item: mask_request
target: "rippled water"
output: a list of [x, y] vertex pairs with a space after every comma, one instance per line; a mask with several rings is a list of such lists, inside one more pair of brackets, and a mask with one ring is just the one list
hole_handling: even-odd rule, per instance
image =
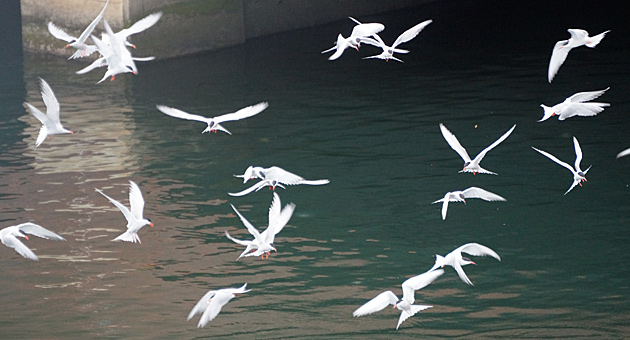
[[[94, 86], [103, 74], [74, 75], [83, 65], [60, 58], [24, 55], [21, 72], [2, 77], [0, 188], [3, 227], [31, 220], [63, 235], [67, 243], [33, 239], [26, 241], [41, 261], [27, 261], [8, 248], [2, 247], [0, 332], [4, 338], [142, 338], [185, 339], [215, 337], [248, 338], [408, 338], [624, 338], [629, 333], [628, 206], [630, 177], [625, 170], [630, 159], [614, 159], [618, 152], [630, 146], [628, 133], [628, 47], [620, 18], [602, 24], [575, 9], [554, 23], [526, 5], [503, 6], [501, 1], [464, 4], [444, 3], [363, 19], [383, 22], [388, 29], [381, 35], [387, 42], [415, 23], [431, 17], [435, 22], [406, 46], [412, 53], [401, 56], [405, 64], [359, 59], [375, 51], [368, 46], [330, 63], [320, 51], [329, 47], [337, 33], [351, 30], [351, 23], [344, 21], [249, 42], [244, 46], [201, 55], [141, 64], [139, 76], [126, 75]], [[247, 187], [231, 175], [242, 173], [250, 165], [279, 166], [310, 179], [329, 178], [332, 183], [319, 187], [298, 186], [278, 191], [284, 203], [294, 202], [297, 207], [288, 227], [275, 239], [278, 252], [266, 260], [247, 258], [235, 261], [242, 249], [225, 238], [224, 231], [246, 238], [247, 232], [228, 204], [233, 203], [256, 226], [265, 227], [271, 195], [267, 189], [241, 198], [226, 195]], [[466, 286], [449, 267], [438, 281], [415, 294], [420, 303], [434, 305], [395, 328], [399, 313], [390, 309], [355, 320], [352, 311], [387, 288], [399, 295], [401, 282], [432, 267], [435, 253], [444, 254], [466, 242], [477, 242], [495, 249], [503, 259], [475, 258], [478, 265], [465, 267], [475, 286]], [[596, 90], [612, 87], [600, 100], [613, 104], [597, 117], [535, 123], [543, 115], [539, 103], [554, 104], [575, 92]], [[146, 200], [145, 214], [156, 226], [140, 230], [141, 245], [109, 241], [124, 231], [125, 219], [95, 188], [126, 203], [128, 180], [138, 182]], [[39, 122], [22, 107], [23, 100], [43, 108], [37, 77], [47, 79], [61, 103], [62, 123], [76, 134], [55, 137], [34, 148]], [[578, 22], [591, 32], [613, 30], [596, 50], [575, 49], [551, 85], [545, 80], [550, 47]], [[269, 101], [270, 107], [258, 116], [224, 125], [234, 134], [201, 134], [204, 124], [167, 117], [154, 108], [159, 103], [210, 117], [262, 101]], [[239, 286], [246, 282], [252, 291], [231, 301], [205, 329], [196, 329], [197, 318], [186, 323], [187, 314], [206, 290]], [[485, 157], [482, 165], [499, 176], [458, 174], [463, 162], [442, 137], [437, 124], [444, 123], [474, 155], [516, 124], [515, 133]], [[530, 149], [533, 145], [573, 164], [572, 135], [580, 139], [590, 180], [563, 197], [572, 180], [569, 172]], [[476, 185], [506, 197], [508, 201], [493, 203], [475, 200], [450, 206], [447, 221], [441, 219], [440, 206], [429, 204], [447, 192]], [[512, 21], [490, 10], [523, 14]]]

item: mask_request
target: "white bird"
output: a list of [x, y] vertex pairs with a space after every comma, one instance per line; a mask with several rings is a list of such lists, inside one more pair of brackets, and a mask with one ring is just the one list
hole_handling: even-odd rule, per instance
[[466, 198], [478, 198], [482, 199], [486, 201], [506, 201], [506, 199], [500, 196], [480, 188], [476, 187], [470, 187], [470, 188], [460, 191], [447, 192], [443, 198], [432, 202], [432, 204], [443, 202], [442, 209], [442, 216], [445, 221], [449, 202], [464, 202], [466, 205]]
[[490, 256], [500, 261], [502, 260], [497, 253], [491, 249], [478, 243], [468, 243], [459, 247], [450, 253], [443, 257], [443, 256], [436, 254], [436, 260], [434, 265], [430, 271], [442, 268], [446, 265], [452, 266], [455, 269], [461, 280], [469, 285], [474, 285], [467, 276], [462, 267], [469, 264], [473, 264], [476, 265], [476, 263], [466, 257], [462, 257], [462, 252], [475, 256]]
[[246, 249], [240, 255], [237, 260], [242, 257], [255, 256], [262, 256], [267, 253], [267, 259], [271, 250], [277, 251], [274, 245], [274, 237], [281, 231], [291, 218], [295, 208], [295, 204], [291, 203], [281, 209], [281, 202], [279, 196], [274, 191], [272, 203], [269, 210], [268, 221], [269, 221], [267, 229], [261, 233], [232, 205], [233, 209], [239, 217], [250, 233], [255, 238], [252, 240], [241, 240], [231, 237], [227, 231], [225, 231], [226, 237], [238, 244], [246, 246]]
[[[142, 19], [137, 21], [128, 28], [122, 30], [114, 34], [119, 43], [121, 43], [126, 46], [136, 48], [136, 46], [130, 42], [129, 42], [128, 38], [132, 35], [140, 33], [146, 30], [156, 24], [160, 19], [162, 15], [162, 12], [157, 12], [149, 15]], [[102, 34], [102, 42], [109, 44], [109, 36], [106, 34]]]
[[250, 291], [250, 289], [245, 289], [248, 283], [246, 283], [239, 288], [226, 288], [207, 292], [197, 303], [188, 315], [187, 320], [189, 320], [197, 314], [202, 314], [202, 315], [198, 323], [198, 328], [202, 328], [209, 322], [213, 320], [219, 313], [224, 305], [225, 305], [238, 294], [242, 294]]
[[576, 155], [575, 164], [575, 168], [568, 164], [562, 161], [550, 154], [544, 151], [538, 149], [532, 146], [532, 148], [550, 159], [560, 165], [566, 168], [572, 172], [573, 176], [573, 182], [569, 189], [565, 193], [564, 195], [568, 194], [576, 185], [582, 186], [581, 182], [587, 181], [585, 176], [587, 172], [588, 172], [592, 165], [587, 168], [586, 170], [582, 171], [580, 165], [582, 158], [582, 151], [578, 141], [575, 137], [573, 137], [574, 147]]
[[622, 152], [618, 153], [616, 157], [617, 159], [628, 155], [630, 154], [630, 148], [623, 150]]
[[51, 22], [48, 23], [48, 31], [56, 38], [68, 42], [67, 47], [72, 46], [78, 50], [68, 58], [71, 59], [89, 56], [98, 49], [93, 45], [87, 45], [86, 41], [98, 23], [102, 18], [107, 7], [109, 0], [107, 0], [105, 6], [99, 14], [81, 34], [78, 38], [69, 35]]
[[36, 147], [40, 145], [49, 135], [62, 134], [73, 134], [73, 132], [64, 128], [60, 121], [60, 105], [54, 93], [48, 83], [44, 79], [39, 78], [40, 82], [41, 92], [44, 103], [46, 107], [46, 114], [45, 114], [27, 102], [24, 103], [28, 109], [42, 124], [36, 142]]
[[537, 122], [541, 122], [546, 120], [553, 116], [558, 116], [558, 120], [563, 120], [577, 115], [580, 116], [594, 116], [603, 111], [605, 107], [611, 106], [609, 103], [591, 102], [586, 102], [602, 96], [609, 88], [603, 89], [605, 90], [586, 92], [579, 92], [567, 98], [562, 102], [551, 107], [542, 104], [540, 105], [544, 110], [544, 116]]
[[13, 226], [7, 227], [1, 230], [0, 231], [0, 241], [5, 245], [13, 249], [25, 258], [37, 261], [38, 257], [25, 245], [16, 237], [23, 237], [28, 240], [27, 234], [33, 235], [42, 238], [54, 240], [60, 240], [65, 241], [65, 239], [53, 232], [33, 223], [28, 222]]
[[409, 50], [399, 49], [396, 47], [399, 45], [408, 42], [414, 38], [428, 25], [433, 22], [431, 20], [427, 20], [416, 25], [402, 33], [391, 46], [386, 45], [378, 34], [373, 34], [373, 38], [362, 38], [361, 41], [368, 44], [381, 48], [383, 50], [381, 54], [367, 57], [362, 58], [364, 59], [377, 58], [387, 61], [390, 59], [402, 62], [403, 61], [393, 56], [394, 53], [409, 53]]
[[566, 59], [570, 50], [576, 47], [584, 45], [588, 47], [593, 48], [600, 43], [600, 42], [604, 37], [606, 33], [610, 32], [609, 30], [592, 37], [589, 36], [587, 31], [580, 29], [567, 29], [571, 36], [570, 39], [558, 41], [553, 48], [548, 70], [548, 80], [550, 84], [551, 82]]
[[516, 124], [502, 136], [489, 146], [483, 150], [473, 159], [471, 159], [466, 150], [459, 142], [455, 136], [440, 122], [440, 129], [445, 139], [454, 151], [455, 150], [465, 162], [463, 170], [458, 172], [472, 172], [473, 174], [480, 173], [498, 175], [480, 167], [479, 163], [480, 163], [488, 151], [489, 151], [495, 147], [503, 141], [512, 133], [516, 126]]
[[353, 18], [351, 16], [350, 19], [358, 23], [353, 29], [350, 36], [348, 38], [344, 38], [341, 34], [338, 35], [336, 45], [329, 49], [321, 52], [322, 53], [326, 53], [331, 51], [336, 50], [327, 60], [336, 60], [342, 55], [346, 48], [350, 47], [354, 48], [358, 50], [362, 38], [368, 37], [380, 32], [384, 29], [384, 25], [377, 23], [370, 23], [362, 24]]
[[227, 193], [232, 196], [242, 196], [254, 191], [257, 191], [266, 186], [268, 186], [273, 189], [278, 186], [284, 189], [283, 185], [298, 185], [302, 184], [307, 185], [323, 185], [329, 183], [329, 179], [311, 180], [307, 180], [297, 175], [276, 166], [268, 168], [249, 166], [243, 175], [234, 175], [234, 177], [243, 178], [243, 183], [245, 183], [249, 180], [259, 178], [261, 181], [249, 188], [237, 193]]
[[188, 113], [177, 109], [161, 105], [157, 105], [156, 108], [165, 114], [177, 118], [198, 121], [206, 123], [207, 127], [201, 133], [222, 131], [231, 135], [231, 133], [220, 124], [224, 122], [239, 120], [257, 115], [268, 107], [268, 102], [261, 102], [261, 103], [241, 109], [235, 112], [214, 117], [205, 117]]
[[117, 240], [136, 243], [141, 243], [140, 239], [137, 233], [143, 226], [148, 225], [152, 227], [154, 226], [150, 220], [143, 217], [143, 211], [145, 202], [138, 186], [134, 181], [130, 181], [129, 198], [130, 209], [129, 209], [121, 203], [113, 199], [98, 189], [95, 190], [105, 197], [122, 212], [127, 221], [127, 231], [115, 238], [113, 241]]
[[380, 294], [357, 309], [353, 313], [354, 318], [374, 313], [382, 310], [387, 306], [392, 305], [401, 311], [398, 323], [396, 329], [407, 319], [418, 312], [433, 307], [426, 305], [414, 305], [415, 299], [415, 291], [424, 288], [444, 273], [441, 269], [426, 272], [422, 274], [409, 278], [402, 283], [403, 296], [401, 300], [391, 291], [386, 291]]

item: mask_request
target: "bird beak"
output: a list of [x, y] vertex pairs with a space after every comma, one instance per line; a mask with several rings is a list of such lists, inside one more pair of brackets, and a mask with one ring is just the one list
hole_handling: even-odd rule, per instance
[[397, 308], [397, 304], [396, 303], [393, 307], [393, 309], [396, 309]]
[[72, 131], [68, 132], [71, 134], [74, 134], [74, 132]]
[[151, 226], [149, 227], [154, 227], [154, 224], [152, 223], [148, 224]]
[[70, 44], [68, 44], [67, 43], [66, 48], [70, 47]]
[[25, 235], [26, 236], [24, 236], [26, 240], [29, 240], [29, 237]]
[[476, 265], [478, 265], [476, 263], [471, 261], [471, 264]]

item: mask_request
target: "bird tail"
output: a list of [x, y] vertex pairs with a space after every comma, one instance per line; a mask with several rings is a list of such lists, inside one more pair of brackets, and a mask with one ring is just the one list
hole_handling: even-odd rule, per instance
[[408, 312], [403, 310], [401, 313], [396, 329], [398, 329], [401, 324], [410, 317], [414, 315], [418, 312], [429, 308], [432, 308], [434, 306], [422, 305], [411, 305], [410, 307], [410, 311]]
[[126, 232], [120, 235], [113, 240], [114, 241], [122, 241], [136, 243], [141, 243], [141, 242], [137, 234], [138, 233], [133, 233], [129, 231], [126, 231]]
[[445, 259], [444, 257], [438, 254], [436, 254], [436, 258], [434, 266], [429, 270], [429, 272], [442, 267], [444, 265]]
[[554, 111], [553, 107], [550, 107], [543, 104], [539, 105], [542, 107], [544, 111], [544, 114], [543, 117], [537, 122], [541, 122], [546, 120], [553, 116], [555, 112]]
[[605, 34], [609, 32], [609, 30], [592, 37], [591, 38], [585, 45], [588, 47], [593, 48], [600, 43], [603, 38], [604, 38]]

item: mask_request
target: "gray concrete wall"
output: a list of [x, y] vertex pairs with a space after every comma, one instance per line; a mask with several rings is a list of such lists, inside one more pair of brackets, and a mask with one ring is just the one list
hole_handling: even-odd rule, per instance
[[[110, 0], [104, 17], [115, 31], [127, 26], [149, 14], [159, 11], [163, 11], [163, 17], [153, 28], [130, 38], [139, 48], [134, 54], [141, 56], [153, 55], [162, 58], [174, 57], [241, 44], [248, 39], [290, 30], [313, 26], [341, 19], [351, 15], [359, 17], [419, 5], [433, 0], [399, 0], [393, 1], [371, 0]], [[52, 37], [45, 27], [50, 20], [68, 32], [78, 36], [100, 11], [107, 0], [21, 0], [23, 43], [25, 51], [50, 53], [67, 56], [73, 53], [64, 47], [65, 43]], [[97, 28], [98, 35], [102, 30], [100, 24]]]

